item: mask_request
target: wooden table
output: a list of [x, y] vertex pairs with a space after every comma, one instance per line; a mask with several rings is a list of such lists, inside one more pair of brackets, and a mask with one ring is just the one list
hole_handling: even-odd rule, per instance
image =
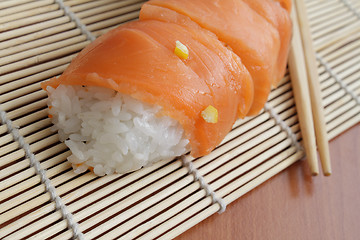
[[182, 234], [176, 240], [202, 239], [211, 240], [219, 239], [224, 240], [233, 239], [290, 240], [322, 240], [342, 239], [351, 240], [360, 239], [360, 125], [359, 123], [330, 142], [330, 151], [332, 162], [333, 174], [329, 177], [320, 176], [310, 177], [306, 162], [298, 162], [228, 206], [224, 213], [214, 215]]

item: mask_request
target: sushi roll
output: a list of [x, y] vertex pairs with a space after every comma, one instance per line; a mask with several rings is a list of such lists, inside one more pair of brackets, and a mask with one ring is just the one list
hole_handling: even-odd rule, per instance
[[[211, 152], [224, 138], [236, 120], [259, 111], [259, 99], [267, 98], [271, 84], [277, 76], [274, 63], [266, 63], [273, 75], [266, 84], [260, 84], [255, 78], [254, 69], [259, 69], [257, 65], [250, 66], [248, 58], [233, 49], [231, 41], [227, 42], [210, 26], [204, 26], [194, 18], [166, 7], [154, 5], [151, 1], [143, 6], [139, 21], [126, 23], [98, 38], [79, 53], [62, 75], [42, 83], [42, 88], [48, 92], [49, 116], [54, 124], [53, 130], [58, 131], [60, 140], [68, 146], [72, 153], [68, 158], [76, 173], [81, 173], [89, 169], [97, 175], [130, 172], [164, 159], [171, 159], [189, 152], [194, 157], [202, 156]], [[276, 62], [279, 54], [279, 33], [274, 37], [263, 37], [270, 40], [266, 46], [273, 49], [265, 54], [276, 54], [270, 58]], [[241, 45], [250, 50], [249, 43], [242, 39]], [[263, 18], [264, 28], [269, 28], [269, 23]], [[258, 64], [267, 62], [259, 57]], [[229, 14], [226, 9], [221, 9], [222, 14]], [[264, 78], [270, 78], [265, 73]]]

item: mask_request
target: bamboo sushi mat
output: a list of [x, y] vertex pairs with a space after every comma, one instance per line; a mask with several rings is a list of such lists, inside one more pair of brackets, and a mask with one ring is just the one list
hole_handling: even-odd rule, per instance
[[[89, 172], [75, 175], [66, 159], [70, 154], [65, 145], [59, 142], [57, 134], [50, 131], [51, 123], [47, 117], [46, 94], [40, 87], [40, 82], [62, 73], [73, 57], [93, 39], [122, 23], [137, 19], [140, 7], [144, 1], [136, 0], [64, 0], [9, 0], [0, 2], [0, 171], [0, 239], [108, 239], [112, 238], [127, 239], [171, 239], [209, 216], [224, 209], [224, 204], [229, 204], [268, 179], [304, 157], [304, 152], [297, 142], [302, 142], [289, 74], [285, 76], [278, 88], [272, 91], [265, 109], [258, 116], [238, 121], [219, 147], [207, 156], [197, 159], [186, 158], [159, 162], [152, 166], [129, 174], [98, 177]], [[329, 140], [360, 121], [360, 0], [307, 0], [306, 5], [316, 52]]]

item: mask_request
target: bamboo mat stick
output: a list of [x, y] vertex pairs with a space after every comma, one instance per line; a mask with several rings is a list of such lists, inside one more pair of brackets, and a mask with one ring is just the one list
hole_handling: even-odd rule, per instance
[[25, 153], [23, 149], [19, 149], [19, 150], [12, 152], [4, 156], [2, 155], [0, 155], [0, 167], [9, 164], [15, 160], [13, 159], [19, 159], [23, 157], [24, 157]]
[[[66, 3], [66, 5], [71, 7], [73, 6], [86, 4], [87, 3], [92, 1], [94, 0], [69, 0], [71, 1], [66, 1], [65, 5]], [[117, 0], [113, 0], [111, 1], [115, 1]]]
[[346, 16], [347, 12], [347, 10], [342, 8], [335, 11], [331, 12], [325, 15], [317, 17], [318, 18], [311, 19], [311, 21], [309, 23], [312, 30], [312, 32], [314, 28], [317, 29], [317, 26], [323, 24], [332, 19], [335, 17], [342, 16]]
[[42, 98], [46, 98], [47, 96], [46, 92], [42, 90], [38, 90], [38, 91], [32, 93], [25, 96], [22, 96], [16, 99], [14, 99], [5, 103], [2, 104], [2, 108], [4, 111], [8, 111], [12, 109], [14, 109], [18, 107], [23, 106], [24, 102], [29, 101], [29, 102], [33, 102], [37, 100]]
[[88, 17], [82, 19], [82, 23], [86, 24], [86, 25], [91, 23], [98, 22], [108, 19], [113, 18], [111, 17], [116, 17], [130, 13], [134, 11], [137, 11], [137, 17], [139, 14], [140, 9], [143, 4], [144, 3], [139, 3], [137, 4], [131, 5], [117, 9], [106, 12], [106, 14], [103, 14], [91, 15]]
[[[0, 199], [3, 200], [3, 197], [6, 196], [5, 192], [7, 191], [15, 193], [19, 190], [14, 187], [14, 191], [10, 191], [10, 187], [14, 186], [24, 186], [18, 188], [21, 189], [29, 188], [36, 185], [41, 181], [38, 175], [33, 176], [35, 172], [34, 168], [30, 168], [26, 170], [19, 173], [1, 181], [0, 188], [3, 194]], [[54, 172], [52, 167], [58, 164], [58, 158], [65, 158], [70, 155], [68, 151], [66, 152], [62, 152], [67, 149], [65, 144], [58, 144], [48, 149], [41, 154], [47, 153], [46, 158], [50, 157], [54, 154], [58, 154], [58, 157], [54, 157], [44, 162], [40, 162], [40, 166], [44, 169], [52, 168], [48, 170], [47, 169], [47, 173], [50, 178], [57, 174], [57, 172]], [[40, 161], [43, 160], [39, 153], [36, 158]], [[65, 162], [68, 166], [70, 165]], [[56, 161], [56, 164], [53, 162]], [[29, 177], [34, 176], [31, 178]]]
[[331, 131], [338, 126], [342, 124], [342, 123], [356, 115], [359, 115], [360, 113], [360, 106], [358, 105], [357, 105], [351, 109], [352, 110], [346, 112], [339, 116], [335, 119], [332, 121], [328, 123], [327, 127], [328, 131]]
[[353, 35], [359, 33], [360, 29], [360, 28], [359, 24], [354, 23], [335, 32], [327, 35], [321, 38], [313, 40], [314, 48], [317, 51], [319, 51], [330, 46], [335, 43], [344, 39], [347, 39], [348, 37]]
[[[12, 162], [20, 160], [25, 156], [25, 153], [23, 149], [19, 149], [17, 150], [12, 152], [7, 150], [5, 150], [7, 153], [7, 155], [3, 156], [4, 155], [0, 155], [0, 166], [4, 166]], [[30, 147], [33, 152], [42, 149], [41, 145], [42, 146], [45, 146], [43, 145], [48, 144], [50, 145], [55, 143], [58, 142], [58, 137], [57, 135], [53, 135], [34, 143], [30, 145]]]
[[[171, 216], [177, 216], [175, 217], [170, 218], [166, 221], [165, 221], [158, 226], [145, 233], [146, 234], [139, 236], [141, 237], [136, 236], [136, 238], [140, 240], [143, 239], [154, 239], [158, 237], [161, 233], [165, 232], [173, 226], [191, 216], [204, 206], [204, 205], [207, 206], [211, 204], [211, 197], [207, 197], [199, 202], [197, 203], [196, 203], [200, 196], [201, 197], [207, 196], [205, 190], [202, 190], [197, 194], [192, 195], [184, 200], [179, 204], [178, 209], [173, 208], [170, 210], [173, 210], [166, 215]], [[184, 209], [183, 211], [176, 215], [177, 210], [180, 209]], [[194, 205], [190, 205], [190, 203], [195, 203], [197, 204]], [[189, 207], [185, 209], [185, 206], [189, 206]], [[124, 239], [126, 238], [121, 237], [120, 239]]]
[[339, 90], [330, 95], [326, 97], [323, 101], [324, 106], [327, 106], [332, 103], [336, 101], [341, 101], [342, 99], [347, 93], [345, 90], [346, 89], [339, 89]]
[[[315, 40], [325, 36], [328, 36], [329, 34], [341, 29], [346, 26], [353, 24], [358, 24], [357, 19], [355, 16], [351, 16], [351, 14], [349, 17], [345, 19], [339, 18], [332, 19], [327, 22], [325, 26], [317, 26], [321, 28], [319, 29], [313, 29], [316, 31], [312, 34], [312, 38]], [[331, 21], [333, 20], [338, 20], [333, 23]]]
[[[113, 203], [118, 198], [122, 200], [116, 204], [124, 208], [131, 205], [134, 201], [136, 202], [155, 191], [165, 186], [169, 183], [175, 180], [180, 176], [184, 176], [186, 173], [186, 169], [181, 168], [180, 171], [176, 172], [180, 174], [172, 174], [168, 175], [168, 168], [173, 168], [178, 169], [181, 165], [180, 161], [176, 161], [162, 169], [160, 169], [154, 173], [141, 179], [141, 181], [134, 182], [132, 185], [122, 189], [113, 193], [111, 197]], [[101, 210], [101, 212], [97, 215], [97, 219], [105, 219], [114, 212], [109, 210], [115, 206], [104, 209], [103, 208], [108, 205], [106, 203], [107, 199], [103, 199], [90, 206], [91, 209], [87, 209], [77, 212], [74, 216], [75, 221], [79, 221], [79, 219], [87, 218], [93, 213], [97, 212]], [[64, 220], [60, 222], [55, 224], [54, 224], [46, 229], [46, 233], [42, 232], [36, 235], [32, 236], [32, 238], [37, 239], [45, 237], [43, 236], [49, 237], [53, 235], [66, 228], [67, 222]], [[145, 182], [146, 184], [153, 183], [140, 191], [136, 191], [143, 187]], [[72, 211], [74, 205], [68, 205], [69, 211]], [[131, 194], [132, 192], [136, 192], [130, 196], [132, 198], [122, 198]], [[87, 223], [83, 222], [82, 229], [87, 229], [83, 225]], [[92, 220], [89, 225], [93, 224]], [[83, 201], [81, 206], [84, 205]], [[156, 180], [160, 179], [160, 181]]]
[[[41, 100], [24, 106], [13, 111], [8, 114], [9, 117], [18, 117], [22, 116], [22, 114], [26, 113], [30, 113], [30, 114], [17, 119], [13, 121], [13, 127], [20, 127], [31, 123], [38, 120], [39, 118], [41, 119], [47, 117], [48, 113], [48, 110], [43, 108], [47, 105], [46, 104], [47, 99], [43, 99]], [[27, 110], [27, 112], [22, 112], [21, 114], [21, 110]]]
[[116, 28], [118, 26], [110, 26], [112, 27], [108, 27], [95, 31], [93, 31], [92, 34], [96, 37], [98, 37], [106, 33], [111, 30]]
[[[246, 153], [242, 153], [242, 158], [249, 159], [255, 159], [246, 163], [235, 159], [229, 162], [225, 163], [212, 171], [210, 174], [205, 176], [205, 179], [210, 182], [222, 175], [231, 169], [235, 169], [242, 164], [240, 171], [233, 170], [229, 173], [225, 175], [214, 183], [210, 185], [214, 188], [212, 189], [217, 189], [244, 173], [250, 170], [260, 163], [254, 160], [257, 159], [263, 159], [262, 161], [269, 158], [274, 155], [281, 151], [284, 146], [287, 147], [291, 145], [292, 143], [285, 132], [278, 132], [277, 134], [272, 136], [268, 136], [268, 139], [261, 145], [262, 149], [258, 146], [252, 148], [248, 151]], [[258, 154], [265, 149], [269, 149], [264, 153]], [[276, 145], [274, 147], [274, 143], [283, 143]]]
[[337, 53], [337, 50], [340, 50], [345, 47], [345, 48], [349, 45], [347, 44], [351, 45], [349, 47], [354, 44], [357, 44], [360, 37], [360, 32], [357, 33], [352, 35], [347, 38], [341, 40], [328, 47], [327, 48], [317, 52], [323, 56], [326, 56], [332, 53], [335, 54]]
[[[97, 1], [92, 1], [85, 3], [84, 3], [77, 5], [69, 5], [69, 2], [66, 2], [66, 6], [70, 6], [70, 10], [75, 13], [78, 17], [81, 12], [91, 9], [95, 9], [100, 7], [103, 6], [115, 3], [120, 1], [112, 0], [99, 0]], [[121, 3], [124, 2], [125, 5], [130, 3], [131, 5], [131, 2], [134, 2], [134, 0], [122, 0]], [[78, 3], [76, 0], [75, 1]]]
[[344, 104], [340, 107], [326, 116], [326, 122], [328, 123], [333, 121], [337, 118], [341, 116], [347, 112], [351, 110], [351, 109], [356, 107], [357, 103], [355, 100], [351, 99], [349, 100], [352, 100]]
[[360, 41], [356, 41], [352, 43], [350, 43], [348, 44], [334, 53], [328, 56], [324, 57], [323, 58], [328, 62], [337, 65], [337, 64], [341, 64], [344, 59], [346, 60], [353, 57], [359, 56], [360, 48]]
[[52, 68], [62, 65], [70, 63], [72, 59], [76, 56], [76, 54], [72, 54], [72, 55], [67, 56], [48, 62], [40, 64], [30, 67], [11, 73], [1, 76], [0, 77], [0, 84], [8, 83], [9, 82], [35, 74], [40, 73], [38, 72], [46, 71]]
[[[340, 93], [346, 93], [346, 89], [343, 88], [332, 78], [328, 80], [330, 81], [325, 82], [327, 86], [327, 87], [322, 93], [322, 98], [324, 99], [324, 103], [326, 102], [328, 97], [335, 96], [339, 94]], [[360, 74], [356, 74], [352, 75], [348, 75], [352, 77], [345, 79], [349, 81], [345, 81], [343, 80], [344, 83], [347, 84], [347, 89], [351, 91], [353, 91], [357, 88], [359, 83], [357, 81]], [[328, 105], [323, 104], [326, 106]]]
[[336, 111], [341, 108], [341, 107], [343, 104], [347, 104], [350, 102], [348, 101], [356, 103], [350, 95], [346, 95], [340, 100], [342, 101], [336, 101], [328, 105], [324, 110], [325, 110], [325, 114], [326, 116], [330, 116], [332, 113], [332, 112]]
[[[117, 226], [118, 224], [123, 222], [121, 229], [116, 229], [116, 234], [118, 235], [127, 231], [141, 222], [158, 212], [160, 212], [170, 206], [175, 202], [187, 195], [188, 195], [195, 191], [200, 189], [200, 184], [197, 182], [193, 183], [194, 179], [193, 175], [188, 175], [175, 183], [143, 201], [137, 205], [113, 217], [111, 223], [106, 223], [106, 227], [101, 227], [101, 231], [99, 231], [99, 228], [95, 228], [86, 233], [85, 236], [90, 239], [109, 239], [110, 235], [102, 235], [103, 231], [103, 230], [110, 229]], [[142, 218], [138, 218], [139, 213], [145, 210], [150, 207], [152, 207], [152, 212], [147, 211], [147, 217], [142, 212]], [[134, 218], [138, 219], [137, 222], [132, 221]], [[127, 228], [123, 227], [127, 224]], [[186, 186], [186, 191], [183, 190]], [[112, 238], [116, 237], [113, 234]], [[102, 234], [101, 238], [98, 236]], [[173, 196], [177, 196], [176, 198]], [[131, 224], [127, 223], [131, 222]]]
[[[329, 87], [325, 90], [322, 93], [322, 97], [325, 98], [333, 94], [335, 94], [340, 91], [343, 92], [345, 91], [339, 84], [335, 81], [333, 85]], [[347, 89], [352, 91], [357, 88], [359, 84], [356, 78], [352, 84], [347, 84]]]
[[290, 79], [289, 77], [289, 81], [285, 84], [281, 86], [280, 86], [272, 91], [269, 95], [268, 101], [270, 101], [276, 97], [280, 95], [284, 92], [291, 91], [291, 84]]
[[[27, 168], [29, 169], [24, 170], [17, 174], [8, 178], [1, 182], [0, 187], [2, 193], [0, 196], [0, 201], [4, 201], [4, 200], [13, 196], [30, 188], [34, 187], [34, 184], [30, 183], [33, 181], [38, 182], [40, 182], [40, 177], [37, 175], [35, 175], [35, 170], [31, 168]], [[15, 183], [15, 178], [19, 176], [21, 176], [29, 179], [25, 180], [21, 180], [23, 181]], [[9, 179], [12, 181], [5, 181]]]
[[313, 118], [311, 110], [311, 104], [308, 93], [309, 93], [309, 88], [307, 80], [306, 69], [304, 61], [304, 57], [303, 53], [302, 46], [297, 18], [295, 11], [292, 11], [293, 30], [293, 34], [292, 43], [290, 48], [289, 59], [289, 67], [293, 88], [297, 111], [298, 111], [298, 115], [303, 137], [303, 142], [308, 162], [310, 169], [312, 175], [318, 175], [319, 171], [316, 150], [315, 145], [316, 147]]
[[[160, 161], [151, 166], [132, 173], [123, 177], [118, 175], [114, 175], [98, 178], [97, 181], [90, 181], [97, 177], [93, 173], [88, 173], [77, 178], [62, 185], [56, 189], [58, 194], [61, 195], [88, 182], [90, 182], [82, 188], [82, 194], [68, 194], [63, 197], [65, 204], [73, 201], [83, 194], [90, 192], [101, 187], [102, 191], [98, 191], [89, 196], [82, 198], [82, 201], [78, 202], [74, 202], [71, 206], [76, 209], [83, 208], [86, 202], [96, 201], [101, 198], [111, 193], [117, 189], [139, 180], [149, 173], [166, 165], [167, 161]], [[43, 205], [40, 209], [38, 207], [36, 212], [31, 212], [20, 219], [13, 222], [4, 229], [4, 236], [24, 226], [33, 221], [34, 218], [48, 214], [54, 209], [53, 202], [49, 202], [47, 205]], [[14, 210], [10, 210], [9, 212], [13, 211], [12, 216], [15, 217], [22, 214], [23, 210], [28, 211], [40, 205], [45, 203], [49, 200], [48, 195], [43, 195], [27, 202], [26, 205]], [[52, 183], [55, 187], [60, 184], [69, 180], [64, 174], [52, 180]], [[51, 215], [55, 215], [55, 219], [61, 219], [61, 215], [60, 212], [55, 212]], [[71, 170], [70, 175], [74, 176], [74, 174]], [[118, 181], [114, 182], [115, 179], [119, 179]], [[56, 179], [62, 179], [60, 181]]]
[[288, 98], [291, 103], [293, 99], [293, 93], [292, 91], [288, 91], [288, 92], [283, 93], [280, 97], [274, 98], [272, 102], [270, 103], [275, 106], [279, 104], [285, 99], [287, 100]]
[[[321, 90], [325, 90], [330, 86], [336, 83], [337, 84], [336, 80], [332, 75], [331, 72], [333, 73], [337, 75], [342, 81], [349, 81], [347, 80], [353, 78], [352, 75], [358, 75], [358, 67], [355, 60], [355, 64], [353, 64], [351, 60], [347, 62], [345, 62], [339, 66], [337, 66], [333, 68], [331, 68], [331, 71], [327, 71], [325, 67], [323, 66], [319, 67], [320, 69], [319, 71], [321, 75], [319, 76], [321, 86]], [[348, 67], [348, 69], [345, 68]]]
[[46, 7], [41, 7], [22, 12], [16, 13], [9, 15], [4, 16], [0, 16], [0, 23], [4, 23], [29, 17], [36, 15], [40, 15], [40, 14], [56, 10], [60, 7], [58, 5], [54, 4], [55, 5], [44, 6]]
[[306, 3], [308, 8], [309, 8], [309, 10], [315, 7], [319, 4], [319, 1], [315, 1], [311, 0], [312, 1], [305, 0]]
[[[199, 170], [201, 174], [205, 174], [205, 172], [209, 172], [213, 170], [218, 167], [225, 166], [224, 172], [225, 172], [227, 164], [226, 163], [228, 160], [233, 158], [244, 153], [246, 150], [248, 155], [249, 154], [255, 154], [250, 156], [254, 156], [260, 152], [253, 152], [255, 151], [251, 149], [257, 149], [255, 150], [259, 151], [258, 147], [255, 146], [257, 146], [261, 143], [274, 136], [280, 133], [281, 129], [273, 120], [272, 124], [267, 124], [271, 126], [269, 129], [265, 129], [261, 134], [243, 143], [241, 143], [242, 148], [235, 148], [221, 156], [216, 159], [216, 161], [209, 165], [207, 165], [203, 168], [200, 169], [200, 167], [198, 161], [194, 162], [194, 166], [199, 169]], [[266, 148], [266, 146], [268, 146], [260, 145]], [[272, 142], [268, 142], [269, 145]], [[249, 158], [251, 157], [247, 158], [245, 159], [251, 159]]]
[[25, 96], [23, 95], [29, 94], [32, 92], [39, 90], [40, 85], [39, 83], [35, 83], [31, 85], [27, 85], [27, 86], [11, 92], [9, 92], [5, 94], [0, 95], [0, 102], [6, 102], [17, 98], [18, 97]]
[[[14, 1], [10, 1], [0, 2], [0, 9], [2, 8], [6, 8], [0, 12], [0, 16], [3, 16], [12, 14], [34, 8], [50, 4], [54, 3], [53, 2], [53, 0], [34, 1], [30, 0], [18, 0]], [[11, 4], [6, 2], [14, 2]]]
[[[20, 35], [16, 37], [9, 40], [3, 41], [0, 47], [1, 54], [4, 55], [3, 51], [4, 52], [7, 54], [6, 52], [8, 48], [12, 48], [8, 50], [13, 51], [11, 49], [16, 48], [14, 49], [20, 48], [20, 49], [24, 46], [20, 44], [23, 44], [31, 42], [36, 41], [36, 43], [32, 43], [37, 46], [41, 46], [43, 45], [42, 41], [45, 41], [50, 38], [54, 37], [54, 41], [56, 40], [55, 38], [55, 34], [61, 33], [66, 34], [66, 31], [76, 31], [78, 35], [82, 33], [80, 29], [73, 29], [77, 25], [73, 22], [66, 22], [65, 20], [65, 23], [54, 26], [41, 30], [24, 35]], [[33, 47], [25, 48], [29, 45], [25, 45], [24, 48], [28, 49]], [[66, 20], [66, 17], [63, 18]], [[0, 36], [1, 38], [1, 33]], [[52, 41], [47, 41], [50, 42]], [[23, 50], [18, 50], [21, 51]]]
[[[17, 37], [27, 34], [33, 33], [39, 31], [39, 30], [43, 30], [47, 28], [70, 22], [70, 18], [67, 16], [62, 16], [64, 17], [60, 17], [42, 22], [16, 29], [14, 29], [1, 33], [0, 34], [0, 41], [3, 41]], [[75, 23], [72, 23], [73, 26], [75, 26]]]
[[334, 1], [330, 0], [331, 1], [327, 0], [329, 1], [324, 1], [316, 6], [308, 10], [308, 16], [310, 21], [319, 17], [328, 15], [328, 14], [337, 10], [338, 8], [338, 3]]
[[48, 70], [22, 78], [21, 79], [12, 81], [2, 85], [0, 85], [0, 94], [4, 94], [4, 93], [13, 91], [13, 90], [21, 88], [30, 84], [33, 84], [40, 81], [44, 79], [49, 79], [49, 78], [60, 74], [65, 70], [68, 65], [69, 64], [65, 64], [60, 66], [52, 68]]
[[[41, 139], [48, 136], [50, 132], [51, 133], [50, 129], [45, 129], [41, 131], [39, 131], [31, 135], [25, 137], [25, 140], [28, 141], [30, 142], [28, 143], [32, 143], [36, 141], [35, 137], [42, 137], [38, 139]], [[19, 145], [19, 143], [17, 142], [13, 142], [9, 144], [4, 148], [0, 149], [0, 156], [2, 156], [12, 152], [13, 151], [18, 149]], [[4, 163], [0, 163], [2, 166], [3, 164]]]
[[22, 28], [22, 27], [41, 22], [59, 17], [64, 15], [64, 11], [62, 10], [56, 10], [58, 11], [53, 11], [37, 15], [19, 19], [14, 21], [3, 23], [0, 26], [0, 31], [3, 32], [11, 30], [11, 29]]
[[30, 166], [30, 162], [25, 160], [12, 165], [6, 168], [0, 172], [0, 179], [8, 177], [8, 176], [13, 174], [26, 168]]
[[[23, 52], [50, 44], [57, 42], [63, 41], [81, 34], [81, 30], [80, 29], [76, 29], [70, 30], [62, 29], [62, 25], [58, 27], [64, 31], [59, 33], [54, 33], [50, 36], [46, 36], [46, 35], [33, 39], [28, 42], [25, 42], [19, 41], [18, 45], [8, 47], [0, 50], [0, 57], [5, 57], [10, 55], [19, 53]], [[7, 43], [12, 43], [16, 40], [15, 39], [12, 41], [7, 41]], [[28, 35], [27, 35], [23, 37], [28, 37]], [[69, 26], [72, 24], [68, 24]], [[48, 28], [47, 31], [49, 30]]]
[[351, 118], [343, 122], [341, 125], [337, 126], [330, 131], [328, 135], [329, 139], [330, 140], [334, 138], [343, 132], [351, 127], [357, 125], [355, 124], [359, 124], [360, 120], [360, 114], [358, 113]]
[[[156, 226], [158, 222], [162, 222], [166, 220], [167, 217], [170, 217], [168, 213], [166, 217], [165, 214], [154, 216], [157, 213], [161, 212], [165, 209], [171, 208], [172, 205], [180, 199], [190, 195], [194, 195], [194, 200], [199, 199], [203, 196], [204, 192], [200, 189], [200, 185], [197, 180], [190, 185], [184, 188], [167, 198], [155, 205], [145, 211], [138, 214], [124, 222], [122, 224], [106, 234], [99, 236], [94, 235], [99, 233], [100, 231], [96, 228], [86, 234], [86, 236], [90, 238], [95, 237], [100, 240], [113, 239], [117, 237], [122, 235], [136, 226], [136, 234], [134, 234], [134, 229], [122, 237], [125, 239], [133, 239], [138, 235]], [[181, 205], [184, 208], [191, 206], [192, 202], [190, 201], [183, 201]], [[175, 209], [180, 209], [177, 205]], [[190, 174], [187, 178], [192, 177]], [[141, 225], [138, 224], [141, 223]]]
[[[166, 183], [165, 179], [162, 179], [155, 184], [156, 185], [149, 186], [150, 188], [157, 187], [154, 189], [161, 189], [160, 186], [171, 182], [176, 181], [167, 188], [153, 196], [145, 200], [138, 203], [135, 208], [131, 208], [127, 211], [116, 215], [112, 217], [112, 223], [101, 226], [101, 230], [100, 233], [111, 228], [112, 226], [116, 226], [116, 224], [126, 220], [135, 214], [142, 210], [147, 208], [153, 204], [157, 204], [161, 200], [165, 198], [189, 184], [193, 181], [193, 177], [188, 175], [186, 177], [187, 169], [183, 168], [180, 170], [184, 175], [183, 179], [174, 178], [173, 174], [166, 177], [166, 180], [171, 180]], [[101, 218], [101, 219], [105, 217], [115, 213], [120, 210], [125, 209], [127, 205], [130, 206], [133, 198], [137, 199], [141, 197], [144, 198], [151, 195], [151, 192], [146, 192], [145, 189], [132, 195], [130, 199], [128, 198], [123, 200], [119, 204], [113, 205], [109, 207], [104, 210], [99, 214], [95, 216], [95, 219]], [[89, 218], [81, 223], [81, 228], [84, 229], [92, 228], [94, 219]], [[96, 228], [94, 232], [90, 232], [91, 236], [87, 232], [86, 236], [91, 238], [96, 236], [100, 231]], [[125, 202], [130, 201], [127, 203]]]
[[[43, 45], [39, 47], [29, 49], [29, 50], [7, 56], [0, 58], [0, 66], [3, 65], [19, 61], [19, 60], [26, 59], [33, 56], [38, 56], [55, 50], [58, 49], [66, 47], [71, 47], [71, 46], [87, 40], [85, 35], [79, 35], [81, 36], [76, 36], [72, 38], [68, 38], [68, 39], [57, 42], [56, 43], [54, 38], [51, 43], [47, 45]], [[25, 64], [22, 66], [26, 66]], [[65, 50], [60, 50], [63, 51]]]
[[143, 0], [138, 0], [136, 1], [126, 1], [116, 2], [105, 5], [95, 8], [91, 8], [85, 11], [84, 11], [77, 13], [77, 16], [81, 19], [92, 16], [93, 15], [100, 14], [104, 14], [105, 16], [109, 18], [113, 13], [112, 14], [112, 10], [116, 9], [120, 10], [119, 14], [117, 16], [125, 13], [130, 11], [139, 10], [144, 2], [147, 2]]
[[315, 127], [316, 140], [323, 172], [326, 177], [332, 174], [329, 149], [325, 120], [322, 102], [320, 86], [316, 67], [315, 52], [313, 46], [307, 19], [305, 6], [303, 2], [299, 0], [295, 0], [296, 9], [302, 38], [302, 42], [304, 50], [305, 62], [307, 67], [307, 71], [309, 83], [310, 96], [311, 102], [311, 107], [313, 112], [313, 116]]
[[[41, 180], [40, 179], [38, 175], [34, 175], [34, 176], [28, 179], [24, 180], [18, 184], [11, 187], [2, 192], [2, 194], [6, 195], [6, 193], [8, 197], [10, 197], [19, 193], [20, 193], [25, 190], [28, 190], [34, 187], [39, 184]], [[47, 171], [47, 176], [50, 177], [64, 171], [69, 170], [69, 164], [66, 162], [62, 162], [64, 163], [59, 164], [52, 168], [48, 170]], [[70, 155], [67, 153], [62, 153], [65, 154]]]
[[[326, 95], [324, 99], [323, 98], [323, 103], [326, 109], [327, 106], [335, 101], [341, 100], [339, 101], [341, 101], [344, 96], [349, 93], [344, 88], [340, 88], [338, 85], [336, 88], [335, 86], [336, 91], [334, 91], [330, 94]], [[357, 92], [359, 91], [352, 88], [356, 87], [356, 84], [351, 84], [353, 85], [348, 86], [348, 89]], [[333, 84], [337, 84], [335, 80], [334, 82], [332, 79], [331, 83]], [[350, 80], [354, 80], [355, 79], [351, 77]], [[357, 80], [356, 78], [355, 81]], [[357, 76], [359, 76], [358, 74]], [[357, 83], [356, 81], [355, 83]]]
[[[32, 132], [37, 131], [43, 128], [51, 125], [51, 122], [47, 119], [43, 119], [23, 128], [19, 129], [19, 133], [24, 136], [29, 134]], [[9, 143], [14, 140], [12, 135], [7, 135], [0, 138], [0, 146], [2, 146]]]
[[[253, 161], [247, 161], [244, 165], [240, 166], [226, 175], [225, 175], [210, 185], [214, 188], [218, 189], [219, 195], [223, 196], [223, 197], [229, 194], [237, 188], [247, 183], [250, 179], [243, 177], [245, 173], [261, 165], [261, 167], [264, 169], [272, 168], [274, 159], [278, 158], [284, 160], [296, 151], [301, 152], [303, 157], [304, 153], [295, 148], [294, 147], [291, 139], [287, 138], [285, 133], [282, 133], [270, 139], [278, 140], [276, 145], [266, 151], [255, 157]], [[239, 181], [233, 185], [229, 184], [233, 181]], [[288, 153], [287, 149], [292, 149]], [[260, 175], [261, 172], [256, 174]], [[273, 151], [276, 150], [276, 152]]]
[[90, 41], [87, 41], [83, 42], [71, 45], [46, 53], [41, 54], [13, 63], [3, 66], [0, 67], [0, 74], [2, 74], [13, 71], [25, 68], [40, 63], [56, 58], [60, 57], [65, 55], [72, 54], [79, 51], [84, 48], [84, 47], [90, 43]]
[[0, 2], [0, 9], [8, 8], [18, 5], [32, 1], [33, 0], [19, 0], [15, 1], [4, 1]]
[[[6, 154], [18, 149], [19, 145], [17, 142], [13, 142], [9, 144], [5, 147], [7, 148], [1, 148], [0, 151], [0, 156], [2, 156], [6, 155]], [[0, 164], [2, 164], [1, 162]]]
[[338, 14], [331, 16], [327, 16], [327, 19], [325, 21], [318, 24], [314, 26], [311, 26], [311, 30], [314, 35], [312, 37], [316, 38], [325, 34], [324, 33], [333, 31], [333, 30], [345, 25], [352, 23], [357, 20], [356, 16], [347, 14], [342, 14], [338, 12], [335, 12]]
[[122, 15], [118, 17], [115, 17], [111, 19], [96, 23], [91, 24], [87, 26], [87, 29], [90, 31], [98, 30], [104, 28], [111, 26], [117, 25], [134, 19], [137, 19], [139, 15], [139, 14], [138, 10], [137, 12], [134, 12]]

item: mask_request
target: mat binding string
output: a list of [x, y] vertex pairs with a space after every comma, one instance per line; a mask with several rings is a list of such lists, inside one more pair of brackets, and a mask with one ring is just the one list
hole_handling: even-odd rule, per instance
[[75, 22], [77, 27], [81, 29], [82, 33], [84, 33], [87, 37], [88, 40], [93, 41], [96, 39], [88, 29], [87, 31], [86, 25], [82, 23], [81, 22], [79, 18], [71, 11], [69, 7], [64, 4], [63, 0], [55, 0], [57, 4], [58, 3], [60, 7], [60, 8], [64, 10], [65, 14], [69, 16], [71, 20]]
[[192, 162], [188, 160], [186, 155], [182, 155], [184, 156], [181, 156], [181, 159], [183, 166], [187, 167], [189, 171], [189, 174], [192, 174], [194, 177], [195, 181], [199, 181], [201, 188], [205, 190], [206, 192], [206, 196], [211, 196], [212, 198], [212, 202], [213, 204], [218, 203], [220, 207], [218, 213], [221, 213], [225, 211], [226, 209], [226, 204], [224, 200], [220, 197], [217, 196], [210, 186], [205, 180], [198, 170], [193, 164]]
[[[297, 140], [297, 138], [290, 128], [280, 117], [275, 111], [269, 104], [270, 103], [266, 103], [264, 107], [264, 110], [268, 112], [273, 119], [275, 120], [276, 124], [280, 126], [282, 130], [286, 132], [288, 136], [291, 140], [292, 141], [292, 145], [296, 147], [298, 151], [300, 151], [304, 152], [304, 150], [303, 148]], [[304, 157], [305, 159], [305, 156]]]
[[350, 4], [348, 0], [342, 0], [342, 1], [346, 7], [348, 7], [360, 20], [360, 13], [356, 10], [358, 9], [356, 9]]
[[56, 193], [55, 187], [51, 184], [51, 180], [46, 176], [46, 171], [40, 167], [40, 163], [35, 157], [35, 156], [32, 152], [28, 143], [26, 143], [24, 137], [20, 134], [18, 129], [14, 127], [11, 120], [6, 118], [6, 112], [2, 110], [0, 105], [0, 117], [1, 123], [6, 125], [9, 133], [13, 136], [13, 139], [19, 143], [19, 147], [25, 151], [25, 156], [29, 159], [30, 163], [30, 167], [34, 168], [36, 174], [40, 176], [41, 183], [45, 184], [45, 190], [51, 195], [51, 200], [55, 202], [56, 209], [60, 211], [64, 220], [67, 220], [68, 228], [73, 231], [74, 239], [78, 239], [81, 240], [85, 239], [83, 234], [80, 230], [78, 224], [74, 219], [72, 214], [68, 210], [66, 206], [61, 199]]
[[359, 106], [360, 104], [360, 98], [350, 89], [349, 88], [337, 75], [331, 68], [323, 58], [318, 54], [316, 54], [316, 58], [323, 67], [324, 65], [325, 70], [329, 73], [331, 77], [333, 77], [336, 82], [344, 89], [346, 93], [350, 95], [356, 102]]

